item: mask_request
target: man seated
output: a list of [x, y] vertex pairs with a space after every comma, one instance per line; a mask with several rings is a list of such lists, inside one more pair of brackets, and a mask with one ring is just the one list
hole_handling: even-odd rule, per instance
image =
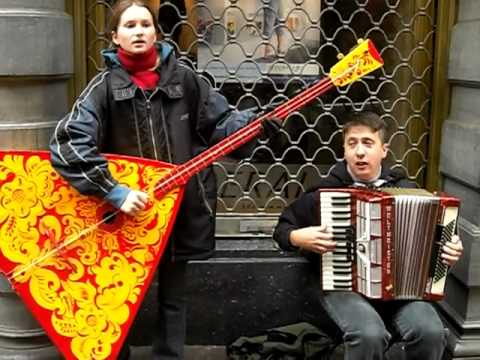
[[[385, 124], [377, 114], [369, 112], [362, 112], [349, 115], [343, 129], [344, 161], [335, 165], [328, 177], [322, 180], [318, 187], [302, 195], [282, 212], [274, 233], [274, 238], [284, 250], [301, 250], [318, 259], [318, 255], [334, 250], [336, 245], [330, 224], [319, 224], [314, 190], [321, 188], [343, 188], [351, 186], [398, 187], [411, 187], [415, 186], [400, 172], [381, 165], [387, 154], [387, 145], [385, 141]], [[338, 327], [342, 335], [345, 351], [345, 360], [384, 359], [384, 354], [391, 342], [396, 340], [404, 342], [405, 358], [411, 360], [441, 360], [446, 344], [446, 339], [443, 325], [433, 305], [426, 301], [395, 300], [389, 301], [367, 299], [359, 293], [348, 291], [324, 291], [320, 301], [321, 305]], [[442, 249], [442, 261], [450, 267], [456, 263], [463, 252], [463, 248], [458, 236], [454, 235], [451, 240]]]

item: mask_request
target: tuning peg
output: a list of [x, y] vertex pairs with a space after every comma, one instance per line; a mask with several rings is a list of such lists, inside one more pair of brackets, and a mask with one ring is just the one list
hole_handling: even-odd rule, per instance
[[361, 44], [364, 40], [363, 38], [360, 38], [357, 40], [357, 44]]
[[342, 53], [338, 53], [337, 55], [337, 59], [340, 60], [344, 58], [344, 54]]

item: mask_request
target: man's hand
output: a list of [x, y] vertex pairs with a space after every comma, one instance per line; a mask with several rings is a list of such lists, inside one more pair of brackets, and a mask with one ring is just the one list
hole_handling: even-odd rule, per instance
[[269, 117], [271, 118], [264, 119], [261, 124], [262, 125], [261, 129], [260, 138], [264, 140], [268, 139], [272, 140], [276, 139], [279, 135], [282, 127], [282, 121], [280, 118], [274, 117]]
[[459, 259], [463, 252], [463, 248], [462, 243], [457, 235], [453, 235], [451, 241], [446, 242], [442, 249], [442, 255], [441, 253], [442, 262], [450, 267], [454, 265]]
[[319, 226], [314, 226], [293, 230], [290, 234], [290, 242], [293, 246], [298, 247], [303, 249], [321, 254], [334, 250], [336, 246], [336, 242], [332, 241], [333, 235], [331, 228], [324, 225]]
[[131, 190], [128, 195], [121, 207], [120, 210], [125, 213], [129, 215], [133, 216], [137, 215], [140, 211], [144, 210], [148, 202], [149, 198], [147, 194], [141, 191]]

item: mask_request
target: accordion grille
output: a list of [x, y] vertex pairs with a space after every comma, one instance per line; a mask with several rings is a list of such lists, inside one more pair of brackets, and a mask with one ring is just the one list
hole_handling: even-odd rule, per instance
[[430, 260], [435, 235], [437, 220], [440, 208], [440, 202], [438, 198], [430, 196], [396, 195], [394, 207], [395, 215], [395, 220], [393, 229], [394, 249], [393, 273], [394, 275], [393, 281], [395, 292], [395, 297], [399, 299], [421, 298], [425, 290], [430, 268]]

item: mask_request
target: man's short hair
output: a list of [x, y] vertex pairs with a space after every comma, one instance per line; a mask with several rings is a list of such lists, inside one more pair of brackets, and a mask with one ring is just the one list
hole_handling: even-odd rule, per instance
[[342, 132], [343, 134], [343, 138], [345, 138], [351, 128], [357, 126], [364, 126], [370, 128], [374, 133], [378, 132], [382, 144], [385, 143], [386, 130], [386, 126], [385, 122], [381, 119], [379, 115], [373, 112], [369, 111], [364, 111], [360, 112], [352, 112], [347, 114], [343, 116], [344, 123]]

